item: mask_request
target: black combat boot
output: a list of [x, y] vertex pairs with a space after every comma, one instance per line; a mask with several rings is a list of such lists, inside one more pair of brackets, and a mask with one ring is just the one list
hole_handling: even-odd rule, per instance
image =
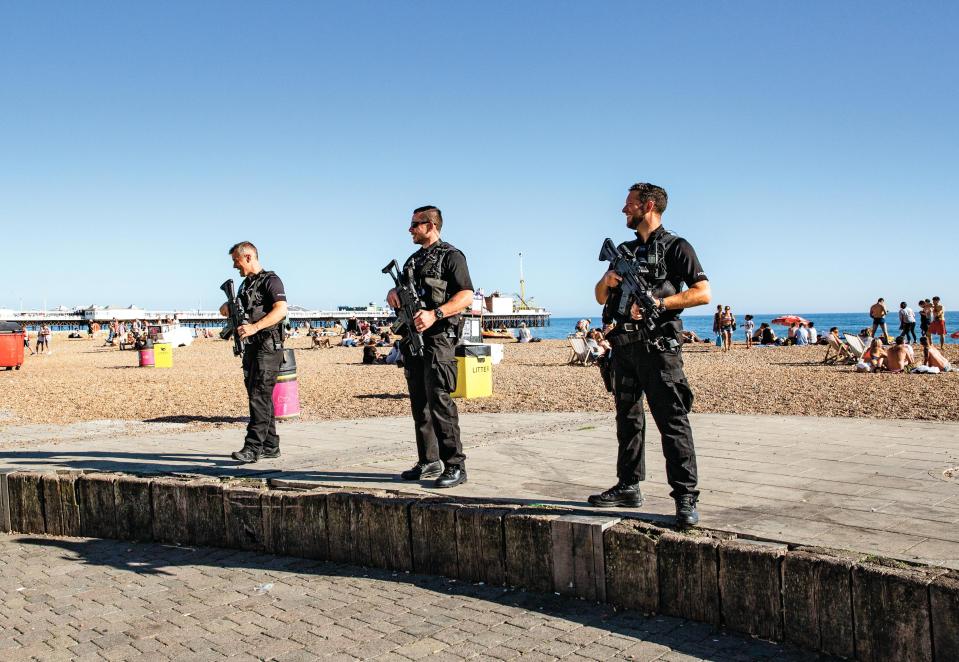
[[258, 461], [259, 457], [258, 453], [250, 447], [245, 446], [240, 450], [232, 453], [231, 457], [241, 463], [255, 463]]
[[589, 504], [599, 507], [638, 507], [642, 505], [643, 499], [638, 483], [630, 485], [621, 482], [600, 494], [589, 496], [588, 500]]
[[259, 455], [259, 459], [273, 459], [281, 457], [281, 452], [278, 447], [270, 450], [264, 449]]
[[434, 488], [451, 488], [459, 485], [467, 481], [467, 475], [465, 466], [459, 465], [448, 465], [443, 472], [434, 483]]
[[442, 461], [438, 460], [434, 462], [419, 462], [410, 469], [401, 473], [402, 480], [418, 480], [422, 478], [428, 478], [440, 475], [444, 467]]
[[681, 527], [692, 526], [697, 524], [699, 520], [699, 515], [696, 507], [697, 497], [689, 494], [676, 497], [676, 526]]

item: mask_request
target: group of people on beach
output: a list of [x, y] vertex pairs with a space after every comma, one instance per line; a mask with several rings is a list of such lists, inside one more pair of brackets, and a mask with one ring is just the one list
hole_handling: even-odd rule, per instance
[[[946, 332], [945, 309], [939, 297], [935, 296], [930, 299], [920, 299], [917, 304], [919, 311], [920, 337], [927, 338], [929, 343], [933, 343], [933, 336], [938, 335], [940, 349], [944, 348]], [[904, 301], [899, 304], [898, 316], [900, 325], [900, 335], [904, 337], [907, 342], [917, 343], [917, 337], [915, 332], [916, 320], [916, 313]], [[880, 297], [869, 309], [869, 314], [872, 321], [870, 337], [876, 337], [876, 331], [881, 329], [883, 338], [888, 339], [889, 335], [885, 319], [889, 312], [884, 303], [884, 299]]]
[[30, 347], [30, 332], [25, 323], [21, 325], [23, 335], [24, 351], [29, 353], [29, 355], [43, 355], [44, 353], [48, 355], [52, 354], [50, 347], [50, 341], [52, 337], [52, 330], [48, 324], [42, 323], [37, 332], [35, 349]]

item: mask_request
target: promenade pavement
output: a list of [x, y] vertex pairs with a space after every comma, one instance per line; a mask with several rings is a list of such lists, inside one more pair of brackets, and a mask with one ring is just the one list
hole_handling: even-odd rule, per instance
[[[696, 442], [701, 482], [701, 525], [762, 539], [835, 547], [959, 569], [959, 483], [948, 472], [959, 465], [959, 424], [919, 421], [700, 414], [691, 416]], [[454, 490], [431, 490], [431, 481], [407, 483], [397, 477], [415, 458], [412, 422], [408, 417], [281, 424], [281, 458], [240, 467], [228, 455], [241, 446], [243, 431], [234, 427], [207, 431], [148, 432], [139, 436], [58, 438], [53, 426], [7, 426], [0, 431], [0, 470], [88, 469], [153, 473], [167, 472], [245, 476], [313, 482], [326, 486], [355, 486], [589, 509], [585, 497], [614, 484], [616, 443], [612, 415], [587, 413], [473, 414], [461, 417], [470, 481]], [[647, 451], [646, 503], [640, 509], [613, 511], [668, 523], [673, 512], [658, 435], [653, 428]]]
[[377, 659], [385, 661], [486, 659], [505, 660], [795, 660], [824, 659], [807, 652], [715, 630], [709, 626], [662, 616], [648, 617], [578, 600], [437, 578], [220, 549], [190, 548], [88, 539], [0, 535], [0, 657], [6, 660], [137, 660], [273, 660], [284, 661]]

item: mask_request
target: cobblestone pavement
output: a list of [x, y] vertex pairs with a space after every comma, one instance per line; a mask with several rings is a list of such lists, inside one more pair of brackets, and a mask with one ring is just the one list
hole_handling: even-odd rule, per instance
[[817, 659], [811, 654], [714, 630], [708, 626], [666, 617], [650, 617], [565, 598], [415, 575], [219, 549], [187, 548], [84, 539], [0, 535], [0, 657], [4, 660], [215, 660], [311, 660], [319, 658], [396, 660], [525, 659], [533, 660], [578, 659], [692, 660]]

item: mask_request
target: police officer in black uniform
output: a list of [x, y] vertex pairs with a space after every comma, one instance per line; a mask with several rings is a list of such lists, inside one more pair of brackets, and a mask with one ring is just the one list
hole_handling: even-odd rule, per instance
[[[402, 343], [404, 366], [415, 426], [418, 460], [414, 466], [400, 475], [406, 481], [437, 476], [433, 487], [444, 488], [455, 487], [467, 480], [456, 405], [450, 395], [456, 388], [457, 370], [454, 348], [457, 343], [462, 321], [459, 315], [472, 304], [473, 288], [465, 257], [462, 252], [440, 238], [443, 222], [441, 211], [433, 205], [415, 208], [409, 230], [413, 241], [421, 248], [408, 258], [402, 271], [412, 265], [415, 286], [426, 307], [418, 312], [414, 319], [416, 330], [423, 334], [425, 348], [422, 357], [411, 356], [406, 343]], [[401, 304], [394, 289], [387, 294], [387, 302], [396, 309]]]
[[589, 504], [602, 507], [639, 506], [644, 501], [638, 484], [645, 479], [645, 458], [644, 451], [645, 419], [642, 400], [644, 393], [661, 436], [671, 494], [676, 503], [676, 523], [681, 526], [695, 525], [700, 519], [695, 505], [698, 499], [696, 457], [688, 415], [694, 398], [683, 372], [681, 324], [679, 316], [683, 309], [709, 303], [711, 294], [708, 280], [691, 245], [663, 228], [661, 217], [667, 206], [667, 193], [661, 187], [647, 183], [637, 183], [631, 187], [623, 210], [628, 228], [636, 232], [636, 239], [622, 244], [648, 264], [652, 294], [660, 309], [655, 331], [649, 331], [643, 322], [641, 307], [633, 304], [627, 315], [618, 316], [621, 278], [612, 270], [606, 272], [594, 289], [597, 302], [604, 305], [604, 322], [615, 322], [615, 328], [606, 336], [611, 346], [610, 370], [616, 409], [617, 434], [619, 447], [617, 463], [618, 484], [602, 493], [590, 496]]
[[[272, 398], [272, 394], [283, 357], [283, 321], [287, 315], [287, 301], [282, 280], [273, 272], [264, 270], [260, 264], [256, 247], [251, 242], [242, 242], [233, 246], [229, 252], [235, 267], [244, 278], [237, 293], [237, 297], [249, 321], [236, 329], [239, 337], [246, 340], [242, 361], [245, 385], [249, 399], [250, 420], [242, 449], [232, 453], [232, 458], [242, 463], [253, 463], [262, 458], [270, 459], [280, 457], [280, 451]], [[228, 309], [225, 303], [220, 309], [221, 314], [228, 315]]]

